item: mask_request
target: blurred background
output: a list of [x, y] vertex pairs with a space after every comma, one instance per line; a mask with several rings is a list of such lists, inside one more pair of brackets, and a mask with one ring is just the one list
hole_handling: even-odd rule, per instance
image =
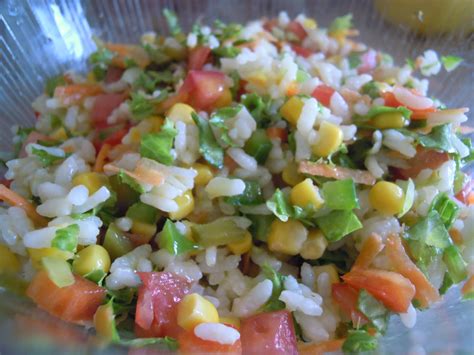
[[[465, 59], [460, 67], [451, 73], [442, 72], [430, 80], [430, 93], [452, 107], [474, 107], [474, 0], [291, 0], [241, 0], [237, 1], [223, 0], [112, 0], [104, 1], [82, 0], [0, 0], [0, 150], [8, 149], [11, 144], [11, 128], [13, 124], [28, 125], [33, 123], [34, 117], [30, 104], [42, 91], [44, 82], [47, 78], [69, 69], [80, 71], [86, 68], [86, 59], [95, 49], [92, 35], [111, 42], [137, 42], [141, 33], [152, 30], [166, 32], [166, 24], [161, 13], [166, 6], [177, 13], [184, 28], [189, 28], [198, 17], [206, 24], [218, 18], [224, 21], [243, 22], [263, 16], [272, 17], [284, 9], [291, 17], [303, 12], [310, 17], [315, 17], [320, 27], [326, 27], [334, 17], [353, 13], [355, 26], [360, 30], [360, 40], [373, 47], [390, 53], [398, 64], [403, 64], [406, 58], [413, 58], [432, 48], [442, 55], [456, 55]], [[91, 353], [113, 352], [121, 349], [106, 349], [85, 331], [51, 319], [40, 311], [33, 310], [28, 302], [17, 296], [7, 292], [0, 287], [0, 353], [50, 353], [54, 352]], [[383, 352], [421, 354], [433, 352], [446, 353], [472, 353], [474, 349], [474, 307], [468, 303], [458, 303], [459, 297], [456, 290], [452, 290], [443, 304], [421, 315], [415, 329], [410, 331], [402, 326], [398, 319], [393, 319], [389, 333], [381, 345]], [[470, 112], [471, 127], [474, 118]]]

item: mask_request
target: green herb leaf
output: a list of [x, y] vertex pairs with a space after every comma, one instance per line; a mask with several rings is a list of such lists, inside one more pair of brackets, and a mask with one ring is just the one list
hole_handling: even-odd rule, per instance
[[272, 223], [276, 218], [272, 215], [248, 215], [247, 217], [252, 221], [252, 225], [250, 227], [250, 232], [254, 238], [263, 242], [267, 242], [268, 236], [269, 231]]
[[278, 113], [272, 111], [271, 107], [273, 102], [270, 97], [264, 96], [263, 97], [255, 93], [249, 93], [251, 94], [246, 94], [241, 97], [241, 102], [247, 109], [251, 115], [256, 121], [259, 128], [265, 128], [269, 126], [271, 122], [279, 118], [280, 117]]
[[373, 99], [380, 97], [380, 92], [381, 92], [379, 83], [375, 81], [370, 81], [362, 86], [361, 91], [362, 94], [367, 95]]
[[104, 280], [107, 275], [107, 273], [100, 269], [96, 269], [84, 275], [84, 279], [85, 278], [93, 282], [99, 284], [97, 285], [102, 286]]
[[377, 330], [383, 334], [387, 329], [390, 313], [384, 306], [384, 305], [368, 293], [366, 290], [362, 289], [359, 294], [357, 306], [360, 311], [364, 314], [377, 329]]
[[244, 190], [241, 194], [234, 196], [226, 197], [224, 200], [225, 202], [234, 206], [243, 206], [256, 205], [260, 204], [264, 202], [264, 200], [260, 186], [257, 182], [244, 180], [245, 186]]
[[325, 201], [325, 205], [330, 209], [335, 210], [351, 210], [355, 208], [360, 208], [356, 192], [355, 184], [352, 180], [348, 179], [344, 180], [331, 181], [324, 183], [322, 187], [322, 194]]
[[252, 156], [256, 159], [258, 164], [263, 165], [266, 161], [271, 150], [273, 145], [265, 130], [260, 128], [255, 130], [245, 144], [244, 151], [248, 154]]
[[125, 216], [135, 221], [136, 221], [152, 225], [156, 224], [159, 218], [159, 211], [155, 208], [149, 205], [139, 201], [130, 206], [127, 211]]
[[330, 25], [328, 30], [329, 34], [334, 34], [338, 32], [343, 30], [347, 30], [353, 27], [352, 21], [352, 17], [353, 17], [351, 13], [348, 14], [340, 17], [336, 17]]
[[460, 57], [454, 56], [441, 56], [441, 61], [446, 71], [450, 72], [457, 68], [463, 61], [464, 60]]
[[97, 80], [103, 80], [106, 75], [108, 67], [115, 55], [115, 54], [106, 48], [100, 47], [96, 52], [92, 53], [89, 57], [89, 61], [93, 66], [93, 71], [94, 75]]
[[415, 68], [415, 62], [414, 60], [410, 58], [406, 58], [405, 63], [406, 61], [406, 63], [410, 68], [412, 70], [416, 69]]
[[349, 330], [347, 338], [343, 344], [342, 349], [345, 353], [356, 353], [374, 350], [378, 347], [377, 337], [370, 335], [367, 331], [363, 330]]
[[348, 60], [350, 69], [354, 69], [358, 67], [362, 62], [361, 57], [362, 53], [360, 52], [353, 52], [348, 55]]
[[449, 275], [452, 281], [456, 284], [462, 281], [467, 278], [467, 265], [462, 256], [457, 246], [453, 244], [445, 248], [443, 255], [443, 260], [446, 265], [448, 269]]
[[148, 93], [152, 93], [156, 89], [159, 84], [173, 84], [175, 80], [171, 71], [167, 70], [158, 72], [154, 71], [148, 71], [140, 73], [140, 74], [136, 80], [133, 84], [133, 88], [136, 90], [142, 88]]
[[55, 236], [51, 242], [51, 246], [65, 251], [75, 252], [78, 242], [79, 231], [80, 231], [78, 224], [73, 224], [63, 228], [59, 229], [55, 231]]
[[215, 56], [223, 58], [233, 58], [237, 56], [240, 52], [240, 49], [236, 47], [232, 46], [221, 46], [212, 50], [212, 52]]
[[272, 294], [270, 298], [267, 302], [262, 308], [262, 311], [267, 312], [275, 311], [280, 310], [285, 308], [285, 304], [281, 301], [279, 299], [281, 293], [284, 289], [284, 283], [285, 277], [279, 273], [274, 270], [269, 264], [265, 264], [262, 266], [262, 270], [266, 278], [270, 280], [273, 286], [272, 290]]
[[287, 222], [289, 218], [293, 215], [293, 207], [288, 201], [286, 197], [281, 190], [277, 188], [275, 192], [271, 198], [266, 202], [266, 205], [270, 211], [282, 221]]
[[401, 212], [396, 216], [400, 218], [406, 214], [411, 208], [413, 206], [415, 195], [415, 186], [411, 178], [406, 181], [399, 181], [398, 184], [402, 189], [404, 193], [404, 200]]
[[454, 285], [454, 283], [449, 274], [449, 272], [445, 272], [442, 284], [439, 290], [440, 294], [443, 295], [445, 294], [452, 285]]
[[66, 155], [63, 150], [63, 156], [59, 156], [51, 154], [45, 150], [36, 148], [37, 147], [32, 147], [31, 150], [32, 154], [38, 157], [44, 167], [48, 167], [66, 158]]
[[159, 244], [160, 248], [167, 250], [171, 255], [178, 255], [194, 250], [199, 249], [199, 246], [195, 244], [180, 233], [173, 222], [169, 219], [167, 219], [164, 226], [162, 231], [159, 237]]
[[219, 169], [223, 167], [224, 157], [224, 151], [222, 147], [218, 144], [215, 138], [211, 129], [208, 121], [194, 113], [192, 113], [192, 117], [197, 126], [198, 126], [199, 134], [200, 152], [203, 156], [206, 161]]
[[124, 170], [120, 170], [118, 174], [117, 175], [119, 179], [120, 183], [125, 184], [129, 186], [135, 191], [141, 194], [145, 192], [144, 188], [133, 178], [128, 175]]
[[135, 348], [139, 348], [144, 347], [153, 346], [153, 350], [159, 350], [159, 348], [163, 348], [170, 351], [175, 351], [178, 349], [179, 345], [177, 340], [173, 338], [169, 337], [164, 337], [162, 338], [142, 338], [126, 339], [128, 340], [122, 339], [117, 342], [117, 343], [124, 346]]
[[214, 33], [215, 35], [221, 42], [231, 38], [234, 38], [239, 36], [242, 29], [242, 25], [236, 23], [232, 23], [226, 24], [223, 22], [219, 20], [215, 20], [214, 23]]
[[45, 90], [46, 94], [50, 97], [54, 97], [54, 92], [57, 86], [61, 86], [66, 84], [65, 80], [64, 75], [60, 74], [62, 75], [55, 76], [51, 78], [46, 81]]
[[228, 134], [229, 129], [225, 122], [230, 119], [234, 118], [240, 111], [242, 109], [242, 105], [238, 105], [236, 106], [232, 106], [221, 108], [214, 112], [209, 119], [209, 123], [213, 126], [219, 128], [221, 132], [221, 138], [224, 143], [231, 146], [235, 146], [235, 144], [232, 140]]
[[130, 111], [134, 120], [142, 120], [147, 118], [153, 115], [156, 111], [155, 106], [151, 100], [146, 99], [143, 95], [136, 93], [132, 93], [132, 98], [130, 102]]
[[452, 144], [452, 129], [450, 124], [446, 124], [434, 127], [431, 132], [427, 135], [419, 135], [417, 140], [420, 145], [424, 147], [438, 150], [443, 151], [449, 153], [457, 153], [457, 151]]
[[166, 8], [163, 11], [163, 15], [165, 18], [171, 35], [174, 36], [182, 32], [176, 13]]
[[143, 136], [140, 145], [140, 156], [147, 158], [152, 159], [166, 165], [170, 165], [173, 163], [174, 159], [171, 153], [174, 139], [177, 134], [177, 132], [172, 121], [167, 118], [159, 133], [149, 133]]
[[446, 193], [442, 193], [437, 195], [433, 200], [429, 210], [432, 211], [432, 210], [437, 211], [443, 222], [446, 228], [446, 229], [450, 230], [449, 229], [457, 218], [459, 210], [459, 206], [446, 195]]
[[362, 224], [357, 217], [352, 211], [344, 210], [335, 210], [324, 216], [316, 218], [316, 223], [323, 233], [326, 238], [329, 242], [335, 242], [341, 239], [345, 236], [357, 230], [362, 228]]

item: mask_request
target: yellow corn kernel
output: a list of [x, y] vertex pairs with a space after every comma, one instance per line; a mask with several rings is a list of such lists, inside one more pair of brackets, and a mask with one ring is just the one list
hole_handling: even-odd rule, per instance
[[132, 226], [131, 230], [132, 234], [148, 237], [151, 239], [155, 234], [157, 230], [157, 229], [156, 225], [134, 220]]
[[326, 157], [335, 152], [343, 142], [343, 134], [341, 129], [336, 125], [326, 121], [323, 121], [320, 126], [319, 131], [319, 138], [317, 142], [312, 146], [312, 152], [316, 155], [320, 157]]
[[317, 24], [315, 20], [310, 18], [308, 18], [303, 21], [303, 26], [304, 24], [305, 29], [312, 30], [317, 28]]
[[75, 176], [72, 181], [73, 186], [84, 185], [89, 190], [89, 194], [93, 194], [103, 186], [108, 186], [109, 182], [107, 176], [103, 174], [95, 172], [84, 172], [86, 173], [81, 173]]
[[290, 196], [290, 200], [292, 204], [304, 208], [311, 204], [316, 209], [320, 208], [324, 202], [324, 201], [320, 195], [318, 187], [314, 185], [311, 179], [307, 178], [306, 179], [294, 186], [291, 191]]
[[215, 108], [219, 108], [229, 106], [232, 102], [232, 94], [230, 90], [231, 89], [225, 89], [221, 95], [218, 99], [214, 104]]
[[5, 245], [0, 244], [0, 274], [7, 272], [13, 272], [11, 273], [19, 272], [21, 268], [21, 265], [16, 255]]
[[196, 186], [203, 186], [207, 185], [210, 180], [214, 177], [214, 175], [210, 167], [207, 165], [199, 163], [194, 163], [196, 164], [193, 164], [192, 168], [197, 171], [197, 175], [195, 178], [194, 182]]
[[220, 323], [221, 323], [233, 326], [238, 329], [240, 329], [240, 319], [236, 317], [220, 317]]
[[111, 260], [107, 250], [103, 247], [99, 245], [90, 245], [85, 248], [76, 254], [76, 258], [73, 263], [72, 267], [74, 272], [82, 276], [87, 274], [93, 271], [100, 270], [106, 273], [110, 270]]
[[153, 116], [147, 119], [147, 120], [150, 124], [150, 132], [159, 132], [163, 123], [163, 118], [157, 116]]
[[398, 213], [402, 210], [404, 201], [404, 194], [403, 190], [399, 186], [394, 183], [386, 181], [379, 181], [372, 187], [369, 193], [369, 201], [373, 208], [384, 214], [390, 215], [394, 215]]
[[384, 80], [387, 84], [391, 85], [395, 85], [397, 82], [395, 78], [393, 77], [388, 77], [390, 78], [387, 78]]
[[295, 186], [296, 185], [304, 180], [304, 176], [298, 173], [297, 168], [297, 164], [293, 162], [292, 162], [288, 164], [287, 164], [283, 170], [282, 173], [282, 178], [284, 182], [291, 186]]
[[262, 72], [257, 72], [248, 77], [247, 76], [247, 81], [252, 84], [258, 86], [265, 86], [267, 83], [267, 76]]
[[371, 119], [371, 125], [379, 129], [402, 128], [406, 125], [406, 121], [407, 122], [402, 114], [398, 112], [393, 112], [387, 113], [380, 114], [376, 116]]
[[333, 264], [325, 264], [327, 265], [315, 266], [314, 265], [313, 270], [316, 282], [317, 282], [318, 278], [322, 273], [326, 273], [329, 275], [329, 279], [331, 284], [335, 283], [339, 283], [340, 281], [336, 266]]
[[60, 140], [62, 141], [67, 140], [68, 136], [67, 135], [66, 129], [65, 131], [64, 127], [61, 127], [57, 129], [49, 136], [53, 139], [56, 140]]
[[279, 111], [283, 118], [293, 125], [296, 126], [302, 110], [304, 103], [301, 98], [297, 97], [298, 96], [293, 96], [282, 105]]
[[279, 220], [275, 220], [271, 225], [267, 243], [270, 250], [274, 252], [279, 252], [288, 255], [295, 255], [299, 254], [304, 243], [307, 239], [308, 232], [302, 223], [296, 220], [288, 220], [286, 223]]
[[193, 211], [194, 207], [194, 198], [192, 192], [188, 190], [183, 195], [179, 196], [174, 200], [177, 204], [178, 206], [178, 210], [173, 212], [169, 212], [169, 218], [174, 220], [178, 220], [183, 218], [185, 217]]
[[186, 104], [180, 103], [175, 103], [177, 104], [173, 105], [167, 113], [166, 117], [175, 122], [181, 121], [187, 124], [194, 124], [194, 122], [192, 118], [192, 113], [195, 113], [195, 110], [190, 106]]
[[236, 255], [240, 255], [250, 251], [250, 250], [252, 246], [252, 235], [247, 231], [245, 234], [244, 238], [241, 242], [231, 243], [227, 245], [229, 250], [234, 254]]
[[43, 257], [49, 257], [60, 258], [64, 260], [68, 260], [73, 258], [74, 253], [67, 251], [61, 250], [57, 248], [53, 247], [49, 247], [47, 248], [41, 248], [37, 249], [33, 248], [28, 248], [27, 250], [29, 255], [32, 262], [33, 267], [38, 270], [43, 268], [41, 261]]
[[217, 310], [213, 304], [202, 296], [196, 293], [193, 293], [185, 296], [178, 305], [177, 324], [186, 330], [191, 330], [200, 323], [215, 323], [219, 322], [219, 316]]
[[311, 230], [308, 234], [308, 239], [304, 243], [300, 255], [305, 259], [310, 259], [314, 260], [320, 258], [323, 254], [327, 247], [328, 243], [325, 237], [320, 230]]

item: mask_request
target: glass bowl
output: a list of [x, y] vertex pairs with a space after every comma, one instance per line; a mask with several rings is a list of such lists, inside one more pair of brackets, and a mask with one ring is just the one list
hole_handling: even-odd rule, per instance
[[[244, 22], [261, 16], [272, 17], [284, 9], [291, 16], [303, 13], [316, 18], [321, 27], [326, 27], [334, 17], [353, 12], [355, 25], [360, 31], [360, 40], [373, 47], [390, 53], [398, 63], [417, 56], [427, 49], [433, 49], [444, 55], [455, 55], [463, 57], [464, 61], [458, 69], [448, 75], [444, 72], [431, 78], [429, 93], [451, 107], [474, 107], [473, 92], [474, 73], [473, 68], [474, 56], [473, 43], [474, 0], [380, 0], [306, 1], [302, 0], [248, 1], [202, 0], [198, 1], [134, 0], [101, 1], [81, 0], [47, 0], [25, 1], [5, 0], [0, 3], [0, 150], [8, 150], [11, 145], [11, 126], [16, 125], [32, 125], [35, 117], [30, 104], [42, 91], [45, 79], [69, 69], [80, 71], [85, 69], [87, 56], [95, 50], [93, 35], [112, 42], [136, 42], [141, 34], [150, 30], [166, 32], [166, 25], [160, 11], [166, 7], [176, 11], [184, 28], [189, 28], [198, 17], [206, 24], [218, 18], [224, 21]], [[10, 354], [53, 353], [125, 353], [128, 349], [106, 346], [86, 329], [68, 325], [38, 310], [27, 300], [0, 287], [0, 353]], [[428, 311], [418, 313], [418, 324], [412, 329], [405, 328], [397, 317], [393, 317], [388, 333], [382, 340], [379, 348], [379, 352], [396, 354], [455, 353], [472, 353], [474, 349], [474, 308], [472, 302], [460, 302], [459, 289], [450, 289], [444, 300]]]

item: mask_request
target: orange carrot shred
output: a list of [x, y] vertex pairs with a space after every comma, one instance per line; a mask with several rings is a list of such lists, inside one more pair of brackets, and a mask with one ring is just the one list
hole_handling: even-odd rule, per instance
[[378, 234], [372, 233], [363, 245], [359, 255], [355, 261], [353, 267], [368, 268], [375, 258], [382, 250], [384, 246], [382, 239]]
[[472, 275], [465, 283], [462, 288], [462, 294], [465, 295], [471, 292], [474, 292], [474, 275]]
[[0, 184], [0, 199], [12, 206], [16, 206], [22, 208], [30, 219], [38, 226], [43, 226], [47, 225], [47, 220], [36, 212], [35, 206], [28, 201], [23, 197], [9, 188], [2, 184]]
[[93, 170], [96, 172], [103, 172], [103, 168], [109, 152], [111, 148], [111, 145], [107, 144], [103, 144], [100, 150], [97, 155], [95, 164]]

